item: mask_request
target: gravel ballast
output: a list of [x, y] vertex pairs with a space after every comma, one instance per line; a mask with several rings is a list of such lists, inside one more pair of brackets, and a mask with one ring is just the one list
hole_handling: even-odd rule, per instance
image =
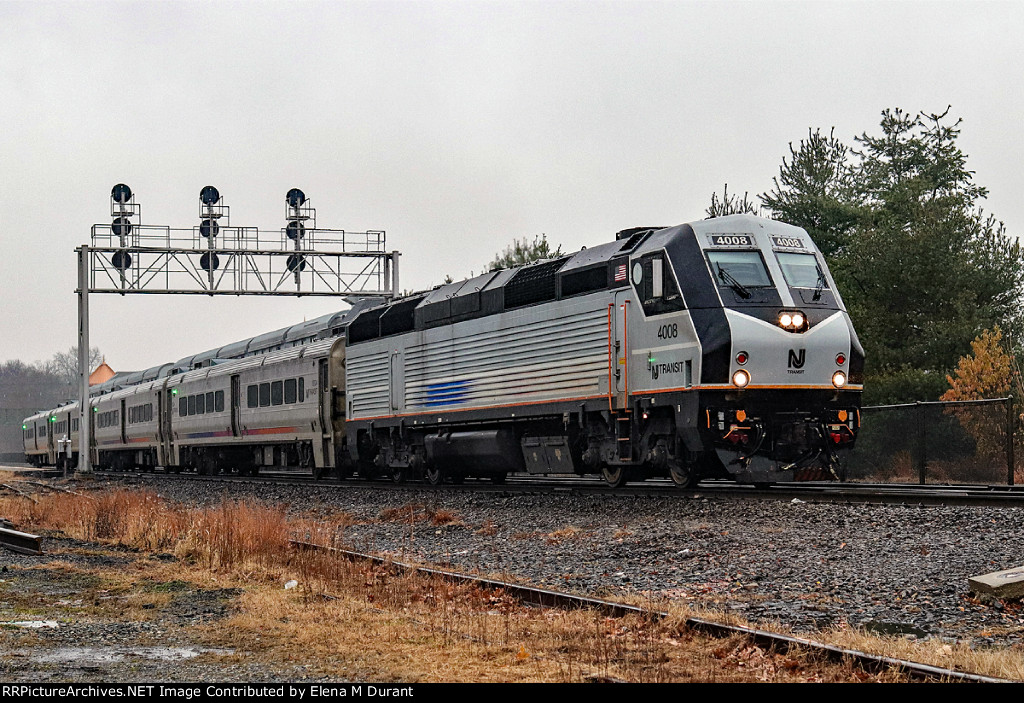
[[[1016, 508], [843, 504], [679, 494], [628, 497], [598, 494], [479, 492], [459, 488], [435, 489], [347, 487], [343, 484], [303, 485], [216, 483], [143, 477], [116, 483], [150, 488], [170, 500], [197, 504], [249, 498], [289, 505], [291, 511], [317, 515], [345, 511], [355, 520], [342, 535], [346, 547], [539, 585], [608, 598], [644, 594], [736, 613], [758, 624], [780, 623], [806, 634], [827, 627], [848, 626], [911, 637], [966, 641], [978, 646], [1024, 646], [1024, 615], [1018, 602], [978, 601], [968, 590], [968, 577], [1024, 564], [1020, 535], [1024, 532], [1024, 510]], [[420, 519], [410, 521], [400, 509], [415, 504]], [[434, 525], [429, 516], [444, 515], [451, 524]]]

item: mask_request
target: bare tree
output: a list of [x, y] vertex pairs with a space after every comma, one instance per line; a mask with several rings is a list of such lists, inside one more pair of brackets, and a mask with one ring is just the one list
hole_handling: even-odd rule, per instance
[[[77, 345], [64, 352], [57, 352], [50, 360], [46, 362], [44, 367], [47, 372], [57, 377], [61, 383], [72, 389], [77, 388], [80, 376], [78, 353]], [[98, 347], [91, 347], [89, 358], [89, 371], [94, 370], [104, 360]]]

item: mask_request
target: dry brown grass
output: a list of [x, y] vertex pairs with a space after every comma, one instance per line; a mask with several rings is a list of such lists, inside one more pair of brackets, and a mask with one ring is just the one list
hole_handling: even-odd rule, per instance
[[400, 507], [384, 509], [379, 515], [379, 521], [384, 522], [397, 522], [410, 525], [419, 522], [427, 522], [435, 526], [446, 526], [463, 524], [455, 512], [444, 508], [420, 503], [410, 503]]
[[337, 526], [329, 524], [286, 521], [284, 507], [227, 501], [212, 507], [194, 508], [168, 503], [151, 491], [118, 490], [87, 496], [64, 494], [45, 494], [35, 503], [14, 499], [0, 499], [0, 509], [16, 524], [60, 531], [75, 539], [121, 545], [143, 550], [171, 552], [181, 559], [215, 570], [229, 570], [236, 565], [270, 566], [287, 559], [289, 533], [293, 531], [321, 538]]
[[475, 533], [484, 536], [493, 536], [497, 534], [497, 528], [494, 522], [489, 519], [485, 521]]
[[609, 618], [592, 611], [537, 610], [525, 607], [501, 592], [395, 571], [386, 566], [344, 561], [319, 552], [307, 552], [293, 562], [300, 585], [299, 591], [249, 590], [241, 599], [239, 612], [227, 624], [233, 643], [251, 646], [270, 640], [277, 643], [274, 656], [283, 661], [329, 662], [335, 673], [357, 679], [381, 679], [406, 682], [463, 681], [556, 681], [623, 680], [639, 682], [690, 681], [718, 681], [897, 680], [891, 676], [864, 676], [845, 666], [822, 666], [802, 654], [776, 654], [750, 645], [741, 637], [718, 641], [686, 631], [679, 616], [656, 622], [640, 616]]
[[580, 528], [571, 525], [551, 532], [545, 535], [545, 541], [549, 544], [558, 544], [567, 541], [577, 540], [586, 533]]

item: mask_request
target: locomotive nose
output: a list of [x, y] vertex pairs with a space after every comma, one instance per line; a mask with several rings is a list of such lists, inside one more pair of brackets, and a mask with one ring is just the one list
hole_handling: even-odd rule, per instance
[[758, 316], [726, 310], [732, 339], [730, 375], [731, 384], [738, 388], [781, 388], [790, 387], [834, 389], [845, 388], [849, 379], [849, 365], [850, 333], [844, 317], [839, 311], [812, 323], [806, 316], [798, 319], [796, 311], [764, 311]]

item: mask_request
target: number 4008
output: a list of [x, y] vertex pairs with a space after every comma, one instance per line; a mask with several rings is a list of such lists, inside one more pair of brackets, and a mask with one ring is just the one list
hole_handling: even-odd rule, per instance
[[672, 324], [661, 325], [658, 330], [657, 337], [664, 339], [678, 337], [678, 324], [672, 323]]

